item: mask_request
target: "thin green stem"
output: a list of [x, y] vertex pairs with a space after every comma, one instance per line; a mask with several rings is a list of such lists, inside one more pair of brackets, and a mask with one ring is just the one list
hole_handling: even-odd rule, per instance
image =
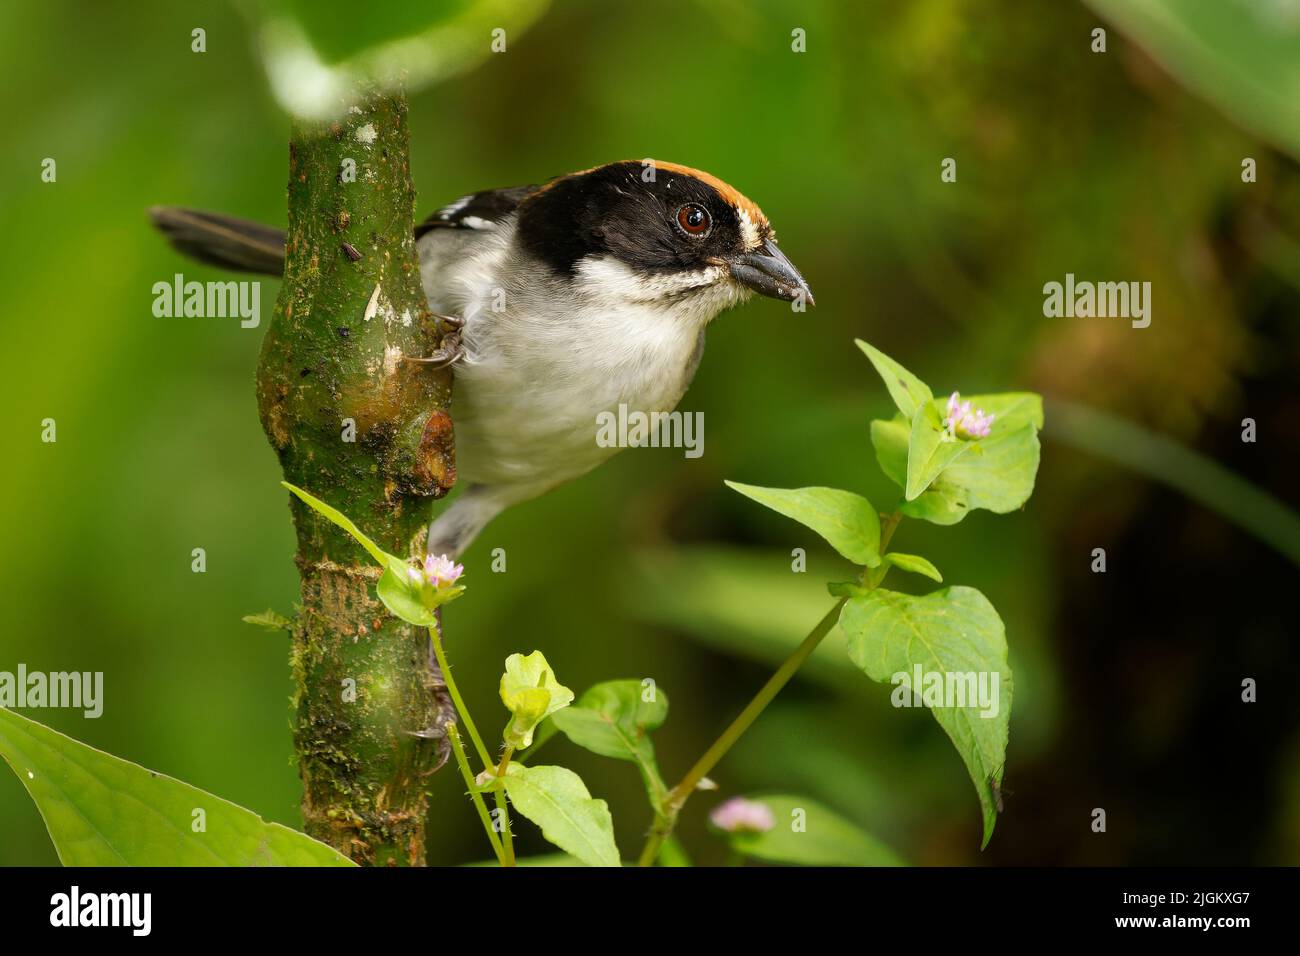
[[[498, 790], [496, 794], [498, 807], [503, 823], [504, 847], [506, 860], [504, 866], [515, 866], [515, 860], [508, 807], [504, 790]], [[507, 744], [501, 760], [496, 772], [499, 778], [504, 779], [507, 773], [510, 762], [515, 749], [513, 745]]]
[[[491, 769], [495, 766], [471, 717], [452, 674], [437, 627], [430, 627], [429, 632], [436, 659], [457, 712], [463, 721], [485, 769]], [[515, 867], [515, 858], [507, 806], [504, 792], [498, 789], [495, 794], [496, 805], [503, 824], [501, 841], [497, 841], [490, 816], [481, 797], [474, 788], [474, 777], [466, 762], [462, 768], [472, 792], [476, 794], [476, 801], [502, 866]], [[503, 776], [514, 748], [507, 748], [499, 775]], [[458, 742], [453, 733], [453, 747], [460, 747]], [[457, 753], [463, 756], [463, 747]]]
[[454, 753], [456, 761], [479, 815], [498, 861], [502, 866], [506, 865], [506, 857], [501, 843], [494, 830], [490, 814], [482, 797], [475, 784], [475, 778], [461, 742], [457, 726], [451, 723], [447, 728], [448, 738]]
[[503, 826], [502, 831], [504, 858], [502, 866], [514, 867], [516, 863], [513, 846], [513, 840], [507, 802], [504, 789], [498, 789], [495, 794], [497, 807]]
[[845, 599], [840, 599], [806, 637], [793, 654], [786, 659], [741, 712], [669, 793], [640, 857], [639, 865], [648, 866], [652, 864], [664, 839], [672, 830], [682, 807], [700, 782], [714, 767], [753, 723], [835, 625]]
[[[846, 598], [841, 598], [805, 638], [794, 652], [780, 666], [742, 711], [670, 792], [656, 813], [656, 819], [638, 862], [641, 867], [653, 864], [665, 839], [672, 833], [681, 810], [698, 785], [756, 720], [836, 624]], [[901, 514], [897, 510], [884, 518], [881, 524], [879, 552], [883, 554], [901, 519]], [[864, 568], [863, 581], [868, 589], [873, 589], [884, 575], [868, 577], [868, 570]]]
[[442, 672], [443, 677], [458, 714], [463, 721], [474, 745], [477, 753], [485, 768], [493, 767], [494, 763], [479, 734], [460, 693], [447, 660], [438, 629], [434, 627], [428, 627], [429, 632], [436, 659]]

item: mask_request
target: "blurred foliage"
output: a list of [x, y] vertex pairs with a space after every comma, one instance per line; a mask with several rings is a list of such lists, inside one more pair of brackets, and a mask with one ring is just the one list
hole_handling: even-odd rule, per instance
[[1300, 53], [1300, 6], [1292, 0], [1086, 0], [1095, 9], [1133, 37], [1183, 82], [1264, 138], [1300, 158]]
[[[843, 562], [779, 516], [759, 514], [721, 481], [848, 487], [885, 502], [893, 488], [874, 466], [867, 422], [893, 413], [851, 340], [862, 336], [944, 391], [1034, 390], [1089, 405], [1192, 447], [1296, 510], [1295, 449], [1300, 447], [1300, 174], [1257, 115], [1286, 118], [1220, 82], [1207, 102], [1153, 34], [1136, 45], [1111, 24], [1108, 53], [1089, 52], [1097, 14], [1080, 3], [1037, 4], [1031, 17], [1013, 0], [899, 0], [878, 4], [669, 0], [651, 5], [561, 0], [503, 53], [412, 97], [413, 163], [422, 214], [472, 190], [529, 182], [614, 159], [654, 156], [711, 170], [760, 202], [818, 299], [802, 316], [763, 300], [719, 319], [684, 409], [706, 413], [705, 456], [642, 448], [496, 521], [465, 558], [472, 598], [446, 608], [447, 648], [474, 711], [491, 714], [505, 656], [540, 647], [571, 687], [651, 675], [674, 703], [654, 742], [665, 777], [676, 779], [762, 682], [773, 660], [830, 606], [821, 585]], [[289, 614], [298, 590], [286, 496], [257, 420], [251, 380], [262, 333], [223, 319], [154, 319], [150, 288], [159, 279], [222, 277], [178, 258], [148, 229], [145, 207], [182, 202], [283, 224], [287, 117], [276, 107], [247, 17], [222, 3], [191, 10], [153, 0], [123, 8], [58, 1], [0, 7], [0, 68], [14, 104], [0, 151], [5, 385], [9, 430], [0, 487], [0, 573], [7, 585], [0, 668], [104, 670], [105, 713], [96, 721], [67, 710], [26, 713], [81, 740], [297, 827], [299, 788], [289, 740], [287, 641], [239, 619], [266, 608]], [[1017, 694], [999, 833], [982, 856], [963, 767], [928, 714], [890, 708], [887, 691], [821, 653], [714, 773], [724, 796], [759, 791], [807, 794], [915, 863], [1300, 863], [1300, 726], [1291, 693], [1300, 678], [1293, 609], [1294, 567], [1216, 514], [1163, 485], [1055, 441], [1049, 403], [1039, 484], [1026, 510], [1003, 518], [977, 513], [946, 533], [908, 521], [895, 546], [934, 557], [948, 581], [985, 592], [1004, 618]], [[1153, 324], [1042, 318], [1042, 285], [1065, 276], [1153, 282]], [[611, 804], [619, 846], [635, 849], [650, 822], [638, 773], [556, 737], [546, 744]], [[459, 778], [447, 770], [432, 778], [431, 859], [466, 863], [486, 856]], [[17, 779], [0, 774], [0, 864], [57, 862], [38, 815]], [[721, 863], [727, 852], [692, 805], [679, 834], [697, 863]], [[1235, 47], [1233, 68], [1250, 78], [1287, 75], [1254, 60], [1286, 39]], [[1293, 36], [1285, 2], [1268, 2], [1280, 14], [1252, 25]], [[1260, 680], [1260, 703], [1239, 704], [1242, 677]], [[1108, 807], [1110, 834], [1089, 832], [1092, 807]], [[808, 574], [789, 572], [793, 547], [809, 549]], [[1094, 547], [1108, 549], [1108, 574], [1088, 572]], [[1258, 419], [1259, 442], [1239, 441], [1244, 416]], [[58, 443], [39, 443], [43, 418], [58, 420]], [[190, 53], [190, 29], [207, 29], [207, 53]], [[939, 181], [942, 158], [957, 158], [957, 183]], [[190, 572], [191, 548], [207, 549], [207, 573]], [[1242, 158], [1258, 160], [1258, 183], [1240, 181]], [[57, 183], [40, 182], [42, 158], [58, 160]], [[523, 836], [522, 855], [549, 853], [539, 837]], [[790, 52], [793, 28], [807, 30], [807, 53]], [[507, 573], [491, 572], [496, 547], [507, 549]], [[1207, 784], [1205, 767], [1243, 770]]]

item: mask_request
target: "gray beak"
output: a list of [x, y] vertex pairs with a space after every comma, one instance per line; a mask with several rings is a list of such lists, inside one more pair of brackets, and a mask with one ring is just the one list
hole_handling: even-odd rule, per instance
[[731, 275], [735, 281], [765, 296], [788, 301], [800, 299], [810, 305], [815, 305], [813, 294], [802, 276], [773, 240], [767, 239], [759, 250], [734, 257], [728, 260]]

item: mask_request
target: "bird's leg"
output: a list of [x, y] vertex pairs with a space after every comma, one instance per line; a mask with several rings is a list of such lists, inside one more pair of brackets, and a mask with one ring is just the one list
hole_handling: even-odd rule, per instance
[[[441, 769], [451, 754], [451, 745], [448, 735], [447, 726], [455, 721], [455, 709], [440, 666], [433, 649], [432, 637], [428, 644], [427, 676], [424, 681], [426, 691], [430, 693], [434, 703], [435, 715], [429, 726], [421, 730], [408, 732], [413, 736], [423, 739], [438, 740], [438, 759], [434, 771]], [[437, 631], [441, 636], [442, 630], [441, 607], [434, 610]]]

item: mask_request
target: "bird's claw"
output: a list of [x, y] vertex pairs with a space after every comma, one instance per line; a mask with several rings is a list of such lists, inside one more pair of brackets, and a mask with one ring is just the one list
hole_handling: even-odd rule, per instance
[[465, 351], [458, 331], [450, 331], [443, 338], [439, 348], [429, 355], [421, 357], [403, 356], [404, 361], [431, 365], [435, 368], [441, 368], [454, 364], [464, 357]]
[[[430, 772], [435, 772], [443, 767], [449, 759], [452, 750], [448, 728], [455, 720], [455, 708], [430, 641], [428, 653], [427, 670], [424, 680], [425, 689], [430, 693], [434, 712], [433, 719], [429, 725], [419, 730], [407, 731], [408, 735], [421, 739], [438, 741], [438, 753], [437, 762]], [[436, 612], [439, 630], [441, 630], [441, 618], [440, 609]]]

